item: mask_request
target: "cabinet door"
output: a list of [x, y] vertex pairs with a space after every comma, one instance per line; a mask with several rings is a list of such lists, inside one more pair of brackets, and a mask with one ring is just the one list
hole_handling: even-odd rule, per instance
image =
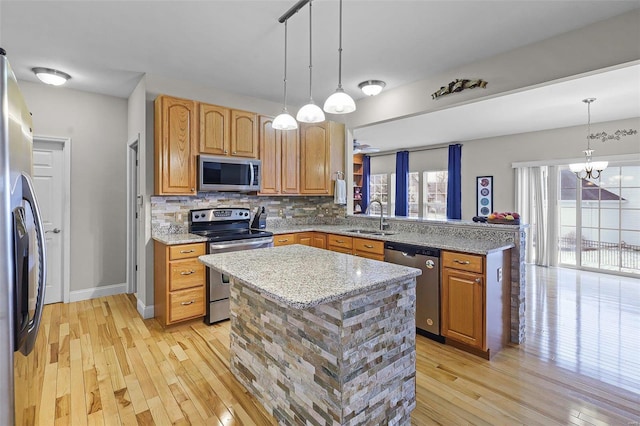
[[194, 101], [161, 96], [155, 100], [155, 193], [159, 195], [173, 195], [177, 194], [192, 195], [196, 194], [196, 167], [195, 154], [197, 149], [196, 106]]
[[258, 128], [257, 117], [255, 113], [236, 110], [231, 110], [231, 144], [230, 142], [231, 155], [236, 156], [254, 158], [258, 158]]
[[272, 128], [273, 118], [265, 116], [259, 116], [259, 137], [261, 168], [261, 189], [260, 194], [279, 194], [281, 186], [281, 151], [280, 132]]
[[484, 338], [483, 334], [484, 326], [484, 292], [482, 275], [447, 268], [443, 268], [442, 295], [442, 333], [446, 338], [455, 340], [473, 347], [484, 350]]
[[300, 194], [300, 150], [299, 135], [297, 131], [292, 130], [286, 131], [279, 131], [281, 138], [281, 194]]
[[327, 243], [326, 236], [324, 233], [320, 233], [316, 232], [313, 236], [312, 241], [312, 246], [318, 248], [326, 249], [327, 247]]
[[295, 243], [310, 246], [312, 246], [313, 237], [314, 233], [312, 232], [300, 232], [302, 233], [297, 233], [295, 236]]
[[301, 178], [300, 193], [305, 194], [328, 195], [331, 193], [330, 188], [331, 177], [330, 164], [330, 141], [328, 129], [328, 122], [321, 123], [300, 124], [300, 162]]
[[230, 135], [230, 109], [214, 105], [204, 104], [199, 104], [200, 128], [200, 153], [215, 155], [229, 155]]

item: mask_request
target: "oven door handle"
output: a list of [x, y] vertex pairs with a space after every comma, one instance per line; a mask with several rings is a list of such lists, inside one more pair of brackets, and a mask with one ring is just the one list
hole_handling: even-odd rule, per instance
[[209, 246], [211, 255], [214, 250], [224, 250], [230, 248], [246, 247], [248, 248], [272, 242], [274, 240], [271, 238], [263, 238], [250, 241], [233, 242], [221, 244], [217, 244], [211, 243]]

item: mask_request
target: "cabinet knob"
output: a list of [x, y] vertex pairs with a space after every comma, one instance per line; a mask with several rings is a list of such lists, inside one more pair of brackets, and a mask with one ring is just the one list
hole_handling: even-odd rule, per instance
[[235, 151], [232, 152], [233, 156], [234, 155], [238, 153]]
[[336, 243], [343, 244], [344, 244], [344, 241], [340, 240], [336, 240]]
[[191, 192], [195, 192], [195, 188], [191, 188]]
[[196, 300], [190, 300], [192, 301], [185, 302], [181, 302], [181, 305], [190, 305], [196, 302], [194, 301]]
[[288, 239], [281, 239], [277, 241], [281, 243], [288, 242]]
[[364, 247], [369, 248], [370, 248], [370, 249], [374, 247], [375, 246], [371, 245], [365, 244]]
[[190, 275], [195, 273], [195, 270], [191, 270], [189, 271], [183, 271], [182, 270], [181, 275]]
[[467, 261], [463, 261], [456, 259], [454, 259], [453, 262], [464, 265], [466, 265], [470, 264], [470, 261], [466, 260]]
[[189, 250], [181, 250], [180, 253], [182, 254], [191, 253], [192, 253], [196, 250], [191, 249]]
[[477, 283], [481, 283], [481, 278], [476, 278], [475, 281]]
[[228, 150], [225, 149], [224, 152], [224, 154], [228, 154]]

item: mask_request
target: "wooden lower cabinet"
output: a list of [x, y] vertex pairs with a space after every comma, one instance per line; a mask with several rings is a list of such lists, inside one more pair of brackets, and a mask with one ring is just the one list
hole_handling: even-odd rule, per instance
[[274, 235], [274, 246], [280, 246], [287, 245], [296, 244], [296, 234], [294, 233], [290, 233], [288, 234], [284, 234]]
[[488, 359], [509, 341], [510, 315], [510, 250], [490, 253], [485, 256], [445, 251], [442, 254], [441, 332], [447, 343]]
[[154, 310], [155, 316], [163, 326], [167, 326], [184, 321], [205, 316], [205, 300], [206, 270], [204, 265], [196, 258], [207, 253], [205, 243], [201, 243], [174, 245], [170, 246], [154, 241]]
[[326, 249], [326, 238], [324, 233], [312, 232], [301, 232], [296, 234], [295, 235], [295, 243], [314, 247], [319, 248]]
[[353, 238], [353, 255], [359, 256], [375, 260], [384, 261], [384, 241], [359, 238]]

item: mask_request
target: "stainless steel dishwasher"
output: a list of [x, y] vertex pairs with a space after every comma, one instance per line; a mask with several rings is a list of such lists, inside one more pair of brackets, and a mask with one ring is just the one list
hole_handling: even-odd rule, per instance
[[416, 327], [419, 333], [439, 342], [445, 342], [440, 332], [440, 249], [424, 247], [400, 243], [389, 242], [385, 244], [385, 261], [392, 263], [422, 269], [422, 275], [417, 277], [416, 290]]

